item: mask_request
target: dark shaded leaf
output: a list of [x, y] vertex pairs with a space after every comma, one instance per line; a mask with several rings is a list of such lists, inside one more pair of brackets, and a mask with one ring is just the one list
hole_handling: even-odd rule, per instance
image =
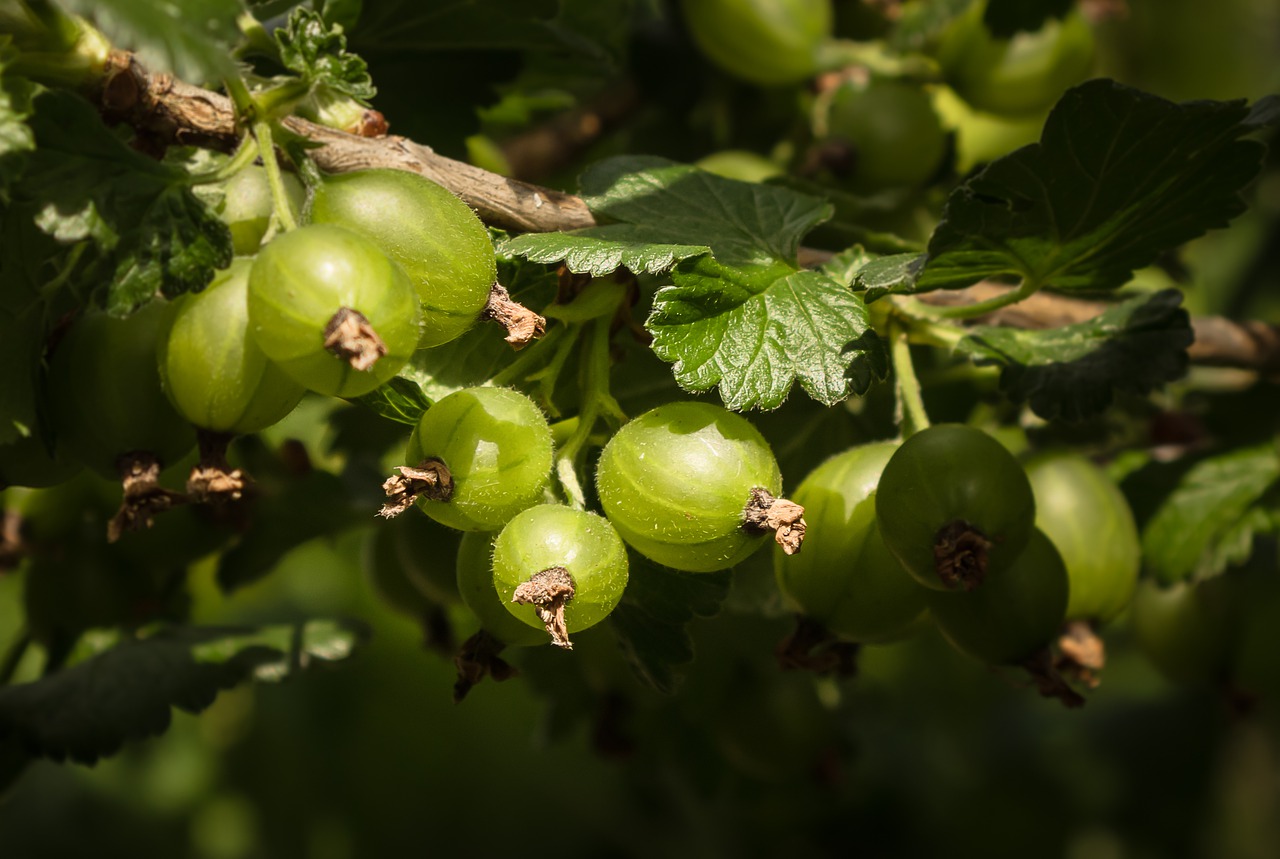
[[674, 571], [661, 567], [634, 553], [630, 553], [630, 577], [622, 601], [609, 617], [609, 621], [627, 658], [641, 680], [659, 692], [670, 694], [676, 690], [682, 677], [677, 668], [693, 660], [693, 644], [685, 626], [696, 617], [709, 617], [717, 614], [728, 593], [731, 579], [729, 570], [707, 574], [692, 574]]
[[118, 47], [136, 52], [147, 65], [155, 70], [169, 72], [192, 83], [213, 81], [236, 72], [230, 49], [241, 39], [235, 17], [245, 9], [241, 0], [58, 0], [59, 4], [93, 22]]
[[1177, 485], [1146, 524], [1142, 537], [1144, 565], [1157, 578], [1167, 585], [1181, 580], [1210, 578], [1248, 560], [1252, 552], [1255, 537], [1280, 531], [1280, 498], [1276, 498], [1280, 464], [1275, 442], [1236, 450], [1201, 461], [1184, 474]]
[[998, 38], [1008, 38], [1021, 31], [1036, 31], [1041, 29], [1050, 18], [1059, 19], [1069, 13], [1074, 4], [1074, 0], [987, 0], [982, 19], [985, 26]]
[[0, 689], [0, 744], [16, 741], [27, 754], [59, 761], [68, 759], [89, 764], [119, 751], [126, 742], [160, 734], [168, 728], [173, 706], [192, 714], [207, 708], [221, 691], [248, 680], [276, 682], [317, 662], [335, 662], [349, 657], [364, 635], [359, 628], [331, 621], [311, 621], [301, 625], [254, 628], [166, 628], [145, 638], [127, 639], [107, 651], [43, 679]]
[[831, 206], [822, 200], [779, 187], [737, 181], [711, 174], [692, 166], [650, 156], [619, 156], [596, 163], [581, 176], [581, 191], [593, 213], [604, 222], [618, 222], [605, 236], [614, 241], [642, 244], [686, 245], [692, 236], [709, 246], [718, 261], [727, 265], [766, 265], [779, 260], [794, 261], [801, 237], [831, 215]]
[[375, 508], [356, 508], [349, 488], [341, 478], [328, 472], [315, 470], [287, 482], [255, 500], [248, 529], [234, 546], [220, 556], [216, 576], [222, 591], [229, 592], [254, 582], [268, 575], [285, 555], [302, 543], [317, 537], [333, 535], [346, 528], [371, 521]]
[[12, 49], [8, 46], [9, 38], [0, 35], [0, 201], [7, 199], [7, 190], [12, 181], [19, 175], [26, 163], [26, 155], [35, 148], [34, 136], [27, 121], [32, 112], [33, 85], [24, 78], [13, 75], [5, 69], [12, 60]]
[[53, 91], [38, 95], [32, 123], [38, 146], [14, 195], [36, 210], [36, 225], [62, 243], [93, 240], [95, 258], [81, 267], [88, 288], [105, 289], [107, 304], [114, 313], [125, 313], [160, 293], [172, 296], [207, 284], [217, 268], [227, 266], [233, 256], [229, 229], [187, 187], [183, 170], [151, 160], [129, 148], [106, 129], [91, 106], [77, 96]]
[[416, 426], [424, 412], [430, 407], [431, 403], [418, 385], [407, 379], [396, 377], [373, 391], [352, 401], [372, 410], [379, 415], [402, 424]]
[[185, 187], [170, 186], [165, 188], [147, 205], [135, 235], [126, 234], [115, 278], [108, 291], [107, 310], [122, 316], [158, 294], [174, 297], [188, 291], [202, 289], [211, 279], [215, 270], [229, 266], [233, 255], [230, 230], [210, 209]]
[[1277, 119], [1279, 98], [1269, 97], [1249, 108], [1242, 102], [1195, 101], [1177, 104], [1108, 80], [1093, 80], [1069, 90], [1052, 110], [1039, 141], [998, 159], [951, 194], [942, 220], [931, 238], [924, 263], [900, 260], [895, 271], [889, 257], [866, 268], [854, 287], [906, 293], [967, 286], [985, 278], [1023, 280], [1064, 289], [1110, 290], [1128, 282], [1134, 270], [1151, 264], [1162, 253], [1230, 221], [1246, 209], [1239, 192], [1258, 174], [1264, 147], [1242, 137]]
[[978, 363], [1002, 365], [1000, 387], [1016, 402], [1028, 402], [1036, 414], [1047, 419], [1060, 417], [1076, 421], [1101, 413], [1111, 404], [1116, 391], [1144, 394], [1183, 375], [1188, 365], [1186, 350], [1194, 338], [1188, 314], [1181, 306], [1181, 292], [1167, 289], [1154, 295], [1134, 297], [1113, 307], [1092, 320], [1055, 329], [1029, 330], [999, 327], [975, 327], [957, 346], [958, 351], [972, 355]]
[[[502, 328], [491, 322], [482, 321], [457, 339], [437, 347], [417, 351], [400, 373], [400, 377], [418, 386], [426, 399], [434, 402], [458, 390], [485, 382], [519, 356], [504, 339]], [[498, 280], [507, 287], [513, 299], [536, 311], [543, 311], [556, 297], [559, 282], [556, 273], [539, 264], [499, 257], [498, 262]]]

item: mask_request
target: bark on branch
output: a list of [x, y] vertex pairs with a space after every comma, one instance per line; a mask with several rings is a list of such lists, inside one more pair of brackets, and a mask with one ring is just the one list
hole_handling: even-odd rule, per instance
[[[339, 173], [378, 167], [405, 170], [429, 178], [458, 195], [489, 225], [519, 232], [545, 232], [590, 227], [596, 223], [584, 201], [577, 196], [509, 178], [436, 154], [431, 148], [399, 136], [361, 137], [293, 117], [283, 120], [288, 129], [318, 145], [308, 153], [325, 172]], [[107, 119], [125, 122], [162, 143], [175, 143], [231, 151], [239, 140], [234, 110], [228, 97], [178, 81], [168, 75], [152, 73], [130, 53], [114, 52], [101, 88], [96, 94]], [[1251, 369], [1270, 376], [1280, 376], [1280, 327], [1258, 322], [1236, 322], [1220, 317], [1194, 318], [1195, 340], [1188, 352], [1197, 364]], [[1052, 327], [1083, 321], [1103, 311], [1105, 304], [1040, 293], [982, 318], [986, 321], [1026, 328]], [[1008, 287], [983, 283], [961, 290], [934, 292], [920, 297], [934, 304], [972, 303], [992, 296]], [[816, 260], [830, 255], [812, 250], [808, 256]]]

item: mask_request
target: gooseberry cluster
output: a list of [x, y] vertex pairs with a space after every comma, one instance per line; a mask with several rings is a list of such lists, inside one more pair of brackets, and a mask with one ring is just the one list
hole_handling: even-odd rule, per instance
[[111, 537], [150, 522], [151, 515], [185, 498], [158, 485], [159, 471], [183, 458], [200, 440], [201, 458], [186, 485], [191, 501], [238, 498], [245, 478], [226, 464], [225, 449], [230, 437], [262, 431], [288, 415], [307, 391], [346, 398], [366, 394], [393, 377], [416, 351], [460, 336], [484, 314], [497, 279], [489, 233], [466, 205], [437, 184], [403, 171], [373, 170], [322, 179], [307, 199], [300, 183], [286, 173], [281, 179], [288, 205], [304, 204], [304, 225], [266, 239], [275, 206], [264, 167], [249, 166], [225, 182], [219, 212], [230, 228], [236, 257], [205, 289], [167, 301], [157, 298], [123, 319], [92, 309], [72, 321], [52, 352], [47, 379], [50, 433], [58, 441], [53, 456], [36, 439], [4, 458], [2, 481], [8, 485], [45, 486], [59, 482], [81, 465], [125, 483], [125, 502], [110, 528]]
[[960, 651], [992, 665], [1027, 666], [1046, 692], [1072, 703], [1078, 700], [1056, 671], [1063, 668], [1089, 685], [1103, 663], [1093, 625], [1112, 619], [1131, 599], [1139, 570], [1136, 527], [1125, 500], [1096, 465], [1077, 455], [1042, 455], [1022, 463], [993, 437], [970, 426], [942, 424], [922, 430], [903, 441], [861, 445], [826, 460], [802, 482], [794, 497], [807, 508], [813, 532], [806, 554], [794, 559], [775, 557], [778, 588], [805, 614], [842, 639], [863, 644], [877, 644], [910, 636], [931, 618], [946, 639]]
[[381, 513], [391, 519], [415, 503], [433, 520], [465, 533], [458, 555], [458, 592], [490, 634], [507, 645], [546, 641], [511, 623], [511, 615], [532, 629], [546, 631], [555, 645], [571, 647], [569, 635], [602, 621], [621, 600], [628, 578], [627, 546], [655, 562], [688, 573], [727, 569], [759, 549], [770, 532], [785, 551], [797, 552], [804, 535], [803, 509], [780, 497], [781, 475], [768, 444], [747, 420], [720, 407], [698, 402], [675, 402], [660, 406], [624, 424], [605, 444], [598, 463], [595, 486], [604, 515], [548, 501], [554, 452], [552, 432], [540, 408], [524, 394], [507, 388], [483, 387], [462, 389], [441, 399], [424, 413], [408, 441], [405, 465], [383, 486], [390, 499]]

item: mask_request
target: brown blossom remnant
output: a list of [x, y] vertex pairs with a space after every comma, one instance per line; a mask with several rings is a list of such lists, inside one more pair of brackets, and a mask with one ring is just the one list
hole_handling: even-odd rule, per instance
[[377, 515], [387, 519], [394, 518], [412, 507], [418, 497], [424, 496], [432, 500], [447, 501], [452, 497], [454, 484], [450, 471], [443, 461], [436, 458], [428, 458], [415, 467], [400, 466], [396, 469], [399, 473], [388, 478], [381, 486], [390, 500], [381, 507]]
[[749, 501], [744, 510], [744, 528], [757, 533], [772, 532], [776, 541], [787, 555], [798, 554], [803, 542], [807, 526], [803, 518], [804, 508], [786, 499], [778, 499], [762, 487], [752, 489]]
[[857, 675], [857, 655], [860, 649], [858, 644], [841, 640], [813, 618], [797, 614], [795, 629], [775, 647], [775, 657], [781, 670], [809, 671], [821, 676], [834, 676], [840, 678], [851, 678]]
[[27, 553], [28, 549], [21, 532], [22, 518], [17, 512], [10, 510], [1, 510], [0, 515], [0, 575], [16, 567]]
[[221, 503], [240, 500], [253, 481], [241, 470], [231, 468], [226, 458], [227, 447], [233, 436], [200, 429], [197, 434], [201, 461], [193, 468], [187, 480], [186, 491], [190, 501], [197, 503]]
[[155, 514], [188, 501], [186, 495], [163, 488], [159, 484], [161, 464], [150, 452], [133, 452], [122, 456], [118, 462], [124, 494], [120, 508], [108, 523], [108, 542], [116, 542], [125, 531], [132, 531], [152, 527]]
[[1088, 621], [1077, 620], [1069, 622], [1065, 625], [1057, 643], [1060, 653], [1054, 666], [1067, 677], [1080, 683], [1089, 689], [1096, 688], [1100, 684], [1099, 672], [1105, 667], [1106, 661], [1105, 645]]
[[386, 355], [388, 350], [385, 344], [364, 315], [354, 309], [342, 307], [331, 318], [324, 331], [324, 348], [348, 363], [355, 370], [366, 371], [372, 368], [380, 358]]
[[942, 527], [936, 534], [933, 550], [935, 562], [935, 569], [942, 583], [949, 589], [973, 590], [983, 582], [987, 573], [989, 552], [994, 544], [977, 528], [964, 520], [955, 520]]
[[369, 108], [363, 111], [357, 123], [344, 129], [348, 133], [367, 138], [375, 138], [384, 137], [389, 129], [389, 123], [383, 114], [375, 109]]
[[1021, 666], [1026, 670], [1041, 696], [1059, 700], [1066, 708], [1073, 709], [1084, 707], [1086, 699], [1071, 687], [1055, 667], [1053, 653], [1049, 647], [1045, 647], [1022, 662]]
[[507, 332], [506, 341], [512, 345], [514, 349], [519, 350], [544, 334], [546, 327], [545, 318], [511, 299], [509, 292], [500, 284], [495, 282], [491, 288], [487, 304], [482, 313], [482, 317], [494, 320], [503, 326]]
[[521, 604], [531, 604], [550, 635], [553, 644], [568, 650], [573, 648], [569, 639], [564, 614], [567, 603], [571, 601], [575, 592], [572, 578], [565, 568], [556, 566], [540, 571], [515, 589], [512, 601]]
[[455, 704], [460, 703], [474, 686], [483, 680], [485, 676], [491, 676], [496, 681], [501, 682], [517, 675], [518, 671], [498, 655], [506, 647], [505, 643], [486, 631], [482, 629], [463, 643], [453, 658], [458, 675], [453, 688], [453, 700]]

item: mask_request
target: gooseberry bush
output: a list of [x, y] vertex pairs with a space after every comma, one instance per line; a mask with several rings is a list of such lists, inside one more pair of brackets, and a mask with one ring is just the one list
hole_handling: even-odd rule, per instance
[[[686, 694], [698, 630], [740, 614], [766, 623], [728, 659], [767, 689], [783, 671], [806, 672], [814, 684], [852, 683], [859, 654], [939, 635], [971, 663], [1075, 708], [1108, 691], [1106, 648], [1116, 642], [1169, 678], [1275, 706], [1280, 465], [1274, 384], [1280, 337], [1267, 323], [1211, 315], [1250, 310], [1245, 298], [1192, 294], [1180, 249], [1239, 218], [1275, 171], [1265, 148], [1280, 118], [1280, 99], [1173, 101], [1101, 74], [1099, 3], [726, 1], [436, 4], [215, 0], [0, 0], [0, 473], [5, 513], [0, 565], [23, 594], [0, 673], [0, 785], [40, 757], [91, 763], [167, 726], [172, 707], [198, 712], [239, 682], [277, 680], [353, 655], [371, 632], [356, 612], [211, 624], [193, 582], [210, 574], [230, 607], [308, 542], [361, 534], [367, 592], [421, 626], [432, 659], [454, 660], [458, 701], [487, 677], [532, 685], [569, 721], [590, 717], [593, 698], [655, 709]], [[484, 83], [417, 92], [389, 54], [417, 50], [508, 50], [521, 69], [466, 59], [453, 67]], [[397, 85], [385, 103], [373, 86], [383, 65]]]

